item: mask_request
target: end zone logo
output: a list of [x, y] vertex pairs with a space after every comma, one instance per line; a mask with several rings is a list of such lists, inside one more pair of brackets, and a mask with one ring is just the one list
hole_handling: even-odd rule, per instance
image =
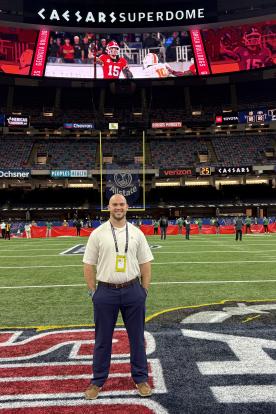
[[[167, 414], [166, 410], [157, 402], [150, 400], [145, 401], [138, 398], [128, 398], [137, 395], [136, 389], [130, 375], [129, 352], [128, 336], [125, 329], [116, 329], [114, 334], [112, 359], [109, 379], [105, 384], [101, 393], [101, 398], [96, 401], [86, 401], [83, 394], [90, 382], [92, 371], [91, 362], [94, 343], [94, 331], [86, 329], [78, 329], [74, 330], [62, 330], [40, 333], [34, 333], [30, 331], [0, 331], [0, 380], [1, 384], [0, 393], [0, 412], [5, 412], [10, 414], [20, 412], [42, 414], [55, 413], [92, 413], [89, 407], [93, 406], [93, 414], [105, 412], [111, 412], [115, 414], [129, 414], [134, 412], [144, 414]], [[167, 392], [159, 359], [149, 357], [149, 382], [153, 388], [155, 394], [162, 394]], [[151, 356], [155, 350], [155, 342], [153, 336], [147, 332], [145, 335], [147, 355]], [[109, 397], [120, 397], [120, 399], [113, 399]]]
[[276, 400], [276, 301], [258, 302], [233, 302], [178, 308], [160, 312], [149, 319], [154, 323], [148, 322], [145, 337], [149, 368], [149, 382], [153, 388], [153, 396], [148, 399], [142, 399], [138, 396], [130, 374], [128, 337], [125, 329], [116, 329], [114, 333], [110, 375], [97, 401], [86, 401], [83, 394], [91, 379], [94, 333], [92, 329], [64, 329], [39, 332], [32, 330], [0, 330], [0, 414], [111, 414], [225, 414], [274, 413]]

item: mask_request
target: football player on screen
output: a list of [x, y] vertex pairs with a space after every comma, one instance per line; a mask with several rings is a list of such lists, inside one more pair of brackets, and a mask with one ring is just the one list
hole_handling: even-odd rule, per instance
[[249, 31], [244, 33], [242, 41], [242, 45], [236, 47], [233, 51], [227, 49], [227, 56], [232, 59], [238, 62], [239, 66], [239, 70], [247, 70], [265, 67], [273, 66], [274, 64], [271, 53], [270, 49], [262, 44], [262, 35], [256, 28], [251, 28]]
[[[114, 41], [110, 41], [107, 46], [106, 49], [107, 54], [105, 53], [95, 58], [98, 64], [102, 65], [104, 79], [118, 79], [122, 71], [124, 77], [130, 79], [134, 77], [128, 66], [128, 62], [124, 57], [120, 57], [119, 54], [120, 49], [118, 44]], [[91, 51], [89, 58], [94, 58], [93, 54]]]
[[180, 72], [182, 71], [176, 71], [167, 63], [159, 63], [158, 56], [154, 53], [148, 53], [143, 60], [143, 77], [148, 78], [165, 78], [171, 76], [178, 77], [191, 75], [195, 75], [196, 73], [195, 65], [193, 64], [190, 66], [188, 71]]

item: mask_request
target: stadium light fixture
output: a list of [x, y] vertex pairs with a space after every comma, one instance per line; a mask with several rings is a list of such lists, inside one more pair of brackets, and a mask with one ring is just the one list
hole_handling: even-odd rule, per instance
[[189, 181], [185, 181], [185, 186], [209, 186], [210, 184], [208, 180], [193, 180]]
[[269, 184], [269, 180], [267, 179], [263, 179], [249, 178], [247, 179], [246, 180], [246, 184]]
[[163, 182], [165, 181], [161, 182], [156, 182], [155, 186], [158, 187], [175, 187], [180, 186], [180, 182], [178, 180], [177, 182], [173, 181]]
[[69, 183], [68, 186], [68, 188], [92, 188], [94, 187], [93, 183]]

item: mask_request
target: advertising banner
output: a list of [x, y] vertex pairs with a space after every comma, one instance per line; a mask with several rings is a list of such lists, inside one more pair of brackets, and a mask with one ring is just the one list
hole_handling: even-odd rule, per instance
[[239, 122], [239, 116], [238, 112], [233, 112], [226, 114], [216, 115], [215, 122], [218, 125], [225, 125], [238, 124]]
[[51, 0], [39, 0], [34, 3], [33, 0], [24, 0], [24, 22], [47, 25], [58, 26], [98, 28], [126, 28], [161, 27], [178, 26], [200, 24], [217, 20], [217, 0], [208, 0], [208, 4], [203, 0], [188, 0], [183, 4], [177, 0], [172, 0], [167, 7], [165, 2], [153, 4], [143, 0], [138, 3], [128, 3], [116, 2], [103, 4], [100, 0], [96, 0], [90, 4], [71, 0], [69, 4], [59, 4], [55, 1]]
[[22, 116], [10, 115], [6, 115], [5, 118], [5, 126], [8, 127], [29, 127], [30, 123], [30, 117], [28, 116]]
[[[262, 123], [269, 122], [273, 119], [272, 118], [271, 114], [270, 116], [267, 109], [260, 109], [258, 110], [242, 111], [238, 113], [240, 123]], [[271, 111], [270, 114], [272, 113]]]
[[32, 76], [41, 77], [43, 76], [44, 69], [46, 60], [48, 43], [50, 32], [46, 30], [40, 30], [38, 39], [36, 47], [34, 60], [31, 73]]
[[187, 176], [191, 176], [195, 174], [195, 169], [193, 168], [185, 167], [183, 168], [175, 168], [159, 169], [159, 176], [162, 177], [174, 177]]
[[239, 166], [237, 167], [219, 167], [215, 169], [216, 174], [227, 175], [239, 175], [252, 173], [252, 167], [250, 166]]
[[182, 127], [182, 123], [181, 121], [179, 122], [153, 122], [152, 125], [152, 129], [156, 129], [173, 128], [180, 128]]
[[31, 174], [31, 171], [29, 170], [17, 169], [0, 169], [0, 179], [6, 179], [6, 178], [10, 179], [14, 178], [19, 179], [25, 179], [30, 178]]
[[117, 166], [117, 172], [115, 163], [107, 166], [106, 189], [106, 199], [109, 200], [113, 195], [118, 194], [122, 194], [126, 198], [127, 202], [130, 207], [135, 207], [136, 203], [139, 199], [140, 193], [140, 183], [139, 174], [133, 171], [131, 171], [131, 167], [119, 172], [119, 166]]
[[190, 33], [193, 47], [199, 75], [209, 75], [210, 73], [208, 62], [205, 52], [203, 43], [200, 31], [199, 29], [194, 29], [190, 31]]
[[51, 170], [51, 177], [54, 178], [84, 178], [88, 177], [88, 171], [86, 170]]
[[66, 129], [93, 129], [95, 128], [95, 124], [93, 123], [64, 123], [63, 127]]

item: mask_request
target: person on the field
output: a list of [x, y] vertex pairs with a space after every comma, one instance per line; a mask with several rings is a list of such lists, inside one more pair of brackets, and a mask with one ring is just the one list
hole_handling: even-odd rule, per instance
[[236, 238], [235, 239], [237, 242], [238, 240], [242, 241], [242, 234], [243, 222], [241, 218], [239, 216], [235, 221]]
[[6, 224], [3, 220], [1, 223], [1, 234], [3, 239], [5, 239], [6, 228]]
[[248, 215], [245, 220], [246, 230], [246, 234], [251, 233], [251, 219]]
[[216, 232], [217, 235], [220, 234], [220, 223], [218, 218], [216, 218], [215, 221], [214, 226], [215, 224]]
[[187, 241], [188, 239], [189, 241], [190, 237], [191, 221], [189, 216], [187, 216], [185, 222], [185, 227], [186, 233], [185, 237]]
[[202, 231], [202, 219], [200, 218], [199, 217], [197, 221], [198, 221], [197, 225], [198, 223], [198, 229], [200, 234]]
[[164, 239], [164, 240], [166, 239], [168, 224], [168, 220], [164, 215], [160, 218], [159, 222], [161, 234], [161, 240]]
[[182, 235], [180, 234], [182, 234], [182, 230], [184, 222], [183, 218], [181, 217], [180, 217], [176, 220], [176, 224], [178, 225], [178, 234]]
[[31, 223], [26, 223], [24, 227], [26, 235], [26, 238], [31, 238], [31, 227], [32, 227]]
[[49, 237], [51, 237], [52, 225], [52, 223], [47, 221], [46, 224], [46, 235], [47, 239]]
[[82, 227], [82, 223], [80, 219], [78, 219], [75, 223], [76, 231], [76, 235], [79, 236], [80, 236], [81, 229]]
[[268, 233], [268, 231], [269, 219], [267, 217], [263, 217], [263, 223], [264, 233]]
[[160, 220], [155, 220], [153, 221], [154, 231], [154, 235], [158, 235], [159, 221]]
[[[153, 393], [148, 381], [148, 367], [144, 336], [145, 314], [145, 304], [151, 279], [151, 263], [153, 256], [143, 232], [127, 221], [126, 216], [128, 206], [125, 197], [117, 193], [110, 198], [109, 203], [110, 219], [95, 229], [90, 235], [83, 258], [84, 268], [84, 275], [94, 307], [95, 335], [95, 340], [93, 360], [93, 375], [91, 383], [85, 393], [86, 399], [93, 400], [97, 398], [109, 374], [111, 358], [113, 332], [117, 321], [118, 315], [120, 310], [127, 331], [130, 345], [130, 355], [131, 375], [141, 397], [148, 397]], [[98, 282], [96, 289], [96, 278]]]
[[10, 240], [10, 237], [11, 225], [10, 221], [6, 223], [5, 238], [6, 239]]

